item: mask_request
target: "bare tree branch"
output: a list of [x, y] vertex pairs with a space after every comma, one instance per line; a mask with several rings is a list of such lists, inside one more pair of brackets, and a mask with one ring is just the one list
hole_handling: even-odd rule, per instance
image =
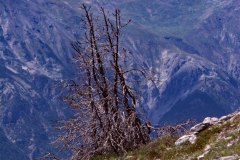
[[121, 65], [124, 63], [125, 59], [121, 59], [126, 55], [126, 49], [122, 48], [120, 43], [121, 29], [127, 25], [121, 25], [121, 15], [118, 9], [110, 16], [102, 7], [100, 11], [101, 18], [95, 18], [90, 8], [83, 4], [81, 8], [83, 9], [84, 17], [83, 21], [84, 27], [83, 26], [84, 33], [80, 40], [72, 43], [72, 47], [76, 53], [74, 58], [78, 71], [78, 79], [71, 82], [68, 86], [69, 93], [64, 97], [64, 101], [71, 107], [76, 110], [76, 115], [71, 119], [65, 122], [63, 126], [59, 128], [65, 133], [58, 139], [58, 143], [63, 145], [65, 149], [69, 150], [73, 153], [71, 159], [88, 159], [94, 155], [110, 153], [122, 154], [129, 150], [134, 149], [150, 141], [149, 133], [149, 129], [145, 123], [139, 119], [136, 109], [137, 103], [137, 97], [126, 79], [125, 74], [128, 73], [140, 72], [145, 77], [144, 71], [136, 69], [124, 70]]

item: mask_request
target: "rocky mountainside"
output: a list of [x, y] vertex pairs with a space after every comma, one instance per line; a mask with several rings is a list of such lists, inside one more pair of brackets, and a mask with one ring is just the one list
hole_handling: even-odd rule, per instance
[[[231, 112], [239, 107], [239, 98], [240, 93], [238, 88], [239, 84], [239, 48], [239, 29], [235, 26], [239, 23], [239, 1], [235, 0], [226, 0], [182, 1], [171, 0], [167, 1], [146, 1], [142, 0], [138, 1], [133, 0], [117, 1], [112, 1], [92, 0], [87, 3], [96, 6], [103, 6], [110, 10], [117, 8], [122, 9], [123, 19], [132, 19], [132, 23], [128, 27], [124, 35], [124, 44], [134, 54], [133, 63], [137, 63], [143, 66], [147, 66], [152, 72], [156, 79], [155, 83], [150, 83], [142, 86], [144, 106], [147, 111], [150, 118], [155, 124], [180, 122], [190, 117], [200, 121], [207, 116], [220, 116]], [[78, 0], [65, 1], [70, 5], [77, 6], [80, 4]]]
[[238, 0], [184, 0], [180, 1], [176, 0], [161, 1], [131, 0], [118, 1], [98, 0], [0, 0], [0, 125], [0, 146], [8, 146], [0, 149], [0, 155], [12, 159], [32, 159], [47, 151], [53, 151], [51, 143], [56, 135], [53, 127], [58, 120], [62, 120], [70, 115], [68, 108], [61, 103], [58, 98], [61, 93], [58, 83], [73, 76], [73, 72], [71, 60], [72, 54], [70, 41], [77, 39], [81, 34], [79, 28], [81, 13], [79, 6], [84, 2], [92, 6], [97, 13], [97, 7], [102, 6], [111, 11], [115, 8], [121, 8], [124, 20], [132, 19], [132, 23], [127, 27], [123, 35], [122, 42], [132, 53], [129, 59], [131, 65], [145, 66], [151, 70], [156, 81], [147, 84], [141, 83], [141, 87], [143, 106], [148, 116], [154, 124], [175, 123], [191, 117], [201, 122], [205, 116], [221, 116], [237, 109], [240, 105], [240, 92], [239, 87], [240, 81], [239, 50], [240, 42], [239, 37], [240, 9]]
[[[1, 142], [0, 156], [5, 156], [8, 158], [0, 158], [1, 159], [31, 159], [40, 155], [51, 149], [50, 142], [55, 138], [55, 132], [53, 128], [57, 121], [63, 119], [69, 113], [58, 98], [59, 94], [59, 81], [72, 74], [70, 58], [72, 55], [70, 49], [70, 40], [74, 39], [77, 29], [78, 23], [77, 14], [73, 10], [63, 3], [59, 2], [38, 0], [34, 1], [27, 1], [23, 0], [17, 1], [10, 1], [0, 0], [0, 91], [1, 89], [0, 98], [0, 135], [5, 138]], [[10, 158], [12, 154], [15, 158]], [[4, 144], [10, 144], [5, 146]]]
[[[159, 81], [154, 84], [149, 84], [146, 87], [146, 103], [149, 109], [149, 114], [153, 122], [157, 123], [178, 122], [190, 117], [200, 121], [207, 116], [219, 116], [230, 112], [239, 107], [239, 81], [238, 77], [239, 71], [238, 63], [239, 59], [239, 48], [238, 35], [239, 31], [235, 26], [240, 23], [238, 18], [239, 8], [239, 1], [234, 0], [228, 1], [206, 1], [163, 1], [145, 4], [144, 1], [138, 2], [131, 1], [123, 7], [129, 8], [128, 12], [132, 17], [138, 21], [134, 28], [139, 28], [143, 33], [138, 36], [132, 31], [129, 36], [136, 37], [137, 41], [129, 41], [131, 45], [137, 48], [136, 52], [147, 64], [152, 69]], [[141, 9], [141, 12], [136, 12]]]

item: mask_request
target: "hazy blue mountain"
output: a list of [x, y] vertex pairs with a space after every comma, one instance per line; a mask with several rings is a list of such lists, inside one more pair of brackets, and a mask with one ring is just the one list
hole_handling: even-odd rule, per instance
[[[131, 65], [143, 65], [151, 70], [156, 80], [155, 82], [141, 83], [143, 105], [149, 117], [154, 124], [173, 123], [182, 121], [188, 118], [194, 118], [199, 121], [208, 116], [219, 116], [231, 112], [240, 106], [240, 92], [239, 88], [240, 80], [240, 57], [239, 53], [240, 45], [240, 9], [238, 0], [157, 0], [153, 1], [145, 0], [128, 0], [118, 1], [95, 0], [0, 0], [0, 136], [1, 142], [0, 149], [0, 156], [18, 159], [31, 159], [47, 151], [53, 151], [51, 143], [56, 135], [53, 127], [57, 121], [66, 118], [70, 113], [69, 109], [58, 100], [61, 90], [58, 84], [63, 80], [73, 76], [71, 57], [72, 53], [70, 42], [82, 35], [79, 27], [81, 15], [79, 6], [84, 2], [93, 6], [94, 10], [98, 15], [97, 7], [102, 6], [111, 11], [115, 8], [120, 8], [123, 15], [123, 20], [133, 19], [131, 23], [126, 29], [122, 40], [124, 44], [131, 52], [129, 59]], [[15, 150], [14, 154], [8, 152]]]
[[[0, 83], [0, 109], [0, 127], [11, 144], [24, 152], [24, 154], [30, 158], [38, 156], [49, 150], [51, 151], [49, 143], [54, 140], [55, 134], [54, 127], [57, 121], [63, 119], [68, 113], [65, 106], [61, 104], [58, 98], [59, 94], [59, 81], [67, 76], [71, 75], [71, 63], [69, 59], [72, 55], [71, 53], [70, 40], [73, 40], [77, 33], [78, 19], [75, 12], [65, 4], [58, 1], [46, 1], [4, 0], [0, 0]], [[0, 155], [10, 154], [10, 152], [6, 152], [0, 148]], [[17, 156], [21, 160], [21, 156]]]

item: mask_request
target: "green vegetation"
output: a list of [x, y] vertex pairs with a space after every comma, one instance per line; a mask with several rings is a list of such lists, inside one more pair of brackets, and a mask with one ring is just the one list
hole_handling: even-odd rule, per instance
[[[223, 126], [223, 130], [222, 134], [224, 135], [224, 138], [220, 138], [220, 140], [216, 142], [210, 151], [206, 156], [206, 159], [212, 159], [218, 157], [225, 156], [236, 155], [234, 154], [240, 155], [240, 116], [239, 114], [232, 122], [228, 122]], [[230, 144], [232, 145], [229, 145]]]
[[142, 146], [139, 150], [132, 151], [121, 157], [117, 157], [116, 155], [100, 156], [93, 158], [93, 160], [99, 160], [106, 159], [113, 160], [115, 159], [122, 160], [126, 159], [131, 160], [147, 160], [145, 159], [153, 160], [157, 159], [172, 160], [195, 159], [199, 156], [203, 154], [205, 149], [208, 144], [210, 147], [209, 151], [205, 154], [204, 159], [214, 159], [219, 157], [235, 155], [240, 155], [240, 115], [237, 115], [234, 120], [225, 122], [224, 124], [219, 125], [215, 125], [206, 130], [203, 131], [197, 135], [197, 139], [194, 144], [186, 143], [180, 146], [176, 146], [174, 144], [178, 137], [174, 137], [170, 136], [163, 137], [145, 146]]
[[175, 146], [174, 142], [178, 139], [175, 137], [165, 137], [158, 140], [152, 144], [149, 145], [144, 147], [137, 151], [127, 154], [130, 156], [135, 157], [131, 159], [138, 159], [142, 160], [147, 159], [158, 159], [156, 158], [165, 159], [184, 159], [190, 155], [191, 153], [194, 158], [198, 155], [203, 151], [205, 146], [210, 142], [214, 141], [215, 137], [215, 135], [221, 131], [222, 130], [218, 127], [214, 127], [199, 134], [195, 144], [193, 144], [187, 143], [179, 147], [180, 146]]

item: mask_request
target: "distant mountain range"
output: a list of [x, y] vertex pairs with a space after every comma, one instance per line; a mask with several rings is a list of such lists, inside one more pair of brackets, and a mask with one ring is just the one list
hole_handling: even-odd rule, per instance
[[128, 60], [133, 64], [142, 65], [150, 69], [158, 81], [140, 84], [143, 106], [153, 124], [176, 123], [191, 118], [201, 121], [205, 116], [220, 116], [236, 110], [240, 105], [240, 28], [240, 2], [236, 0], [170, 0], [166, 1], [130, 0], [116, 1], [95, 0], [0, 0], [0, 137], [0, 159], [32, 159], [48, 151], [55, 151], [50, 143], [54, 140], [57, 134], [54, 129], [56, 122], [70, 116], [72, 112], [57, 98], [62, 94], [58, 84], [62, 80], [70, 78], [74, 76], [71, 58], [73, 52], [69, 43], [82, 35], [79, 27], [81, 16], [80, 6], [83, 2], [92, 6], [97, 15], [97, 9], [100, 5], [112, 12], [116, 7], [122, 10], [123, 20], [133, 19], [131, 23], [125, 30], [122, 40], [125, 47], [132, 53]]

